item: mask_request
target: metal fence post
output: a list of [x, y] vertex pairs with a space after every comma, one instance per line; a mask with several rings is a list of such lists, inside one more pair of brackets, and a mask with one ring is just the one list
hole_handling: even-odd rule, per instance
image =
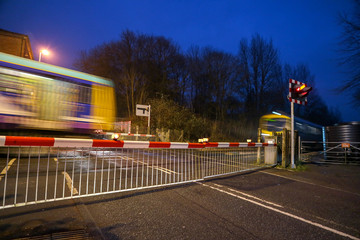
[[298, 160], [301, 161], [301, 138], [302, 137], [298, 136]]
[[282, 167], [287, 167], [288, 163], [288, 131], [285, 127], [282, 132]]
[[[261, 151], [260, 147], [258, 147], [257, 152], [257, 164], [260, 164], [261, 162]], [[260, 143], [261, 141], [261, 128], [258, 128], [258, 137], [257, 142]]]
[[347, 148], [344, 148], [345, 158], [345, 164], [347, 164]]

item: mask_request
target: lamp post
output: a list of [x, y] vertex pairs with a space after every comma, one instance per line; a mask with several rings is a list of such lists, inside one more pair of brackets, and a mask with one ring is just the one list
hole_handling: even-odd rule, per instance
[[42, 53], [44, 55], [49, 55], [50, 54], [48, 50], [44, 49], [42, 49], [39, 54], [39, 62], [41, 62]]

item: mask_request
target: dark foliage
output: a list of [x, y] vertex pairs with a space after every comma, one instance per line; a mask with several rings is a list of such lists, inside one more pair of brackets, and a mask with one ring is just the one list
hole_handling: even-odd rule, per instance
[[352, 15], [349, 16], [344, 14], [340, 16], [340, 22], [343, 28], [342, 36], [342, 40], [340, 43], [343, 56], [341, 63], [348, 68], [349, 79], [346, 81], [344, 83], [341, 90], [344, 92], [348, 92], [351, 94], [354, 107], [359, 108], [360, 106], [360, 0], [354, 0], [354, 7]]
[[[115, 84], [118, 110], [117, 117], [135, 119], [135, 104], [152, 104], [151, 128], [164, 128], [184, 131], [185, 140], [193, 141], [202, 137], [211, 137], [211, 140], [235, 140], [242, 141], [248, 138], [256, 139], [257, 130], [259, 117], [274, 110], [282, 110], [289, 113], [289, 103], [287, 99], [288, 85], [288, 78], [294, 78], [314, 86], [315, 82], [314, 77], [306, 65], [300, 64], [294, 67], [287, 64], [282, 67], [278, 51], [274, 46], [272, 40], [267, 40], [256, 34], [250, 40], [242, 39], [239, 46], [239, 53], [235, 55], [208, 47], [204, 48], [192, 47], [185, 53], [181, 52], [179, 47], [170, 39], [160, 36], [153, 36], [135, 33], [128, 30], [122, 33], [119, 40], [104, 44], [82, 53], [77, 62], [76, 66], [83, 71], [112, 79]], [[310, 97], [308, 107], [296, 107], [296, 115], [323, 125], [330, 125], [339, 120], [337, 111], [329, 109], [314, 89]]]

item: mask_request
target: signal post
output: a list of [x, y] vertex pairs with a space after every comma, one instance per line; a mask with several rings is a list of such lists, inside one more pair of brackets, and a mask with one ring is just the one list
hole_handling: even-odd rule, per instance
[[307, 96], [312, 89], [312, 87], [308, 87], [305, 83], [300, 82], [293, 79], [289, 79], [289, 94], [288, 98], [291, 103], [291, 168], [296, 168], [296, 167], [294, 159], [295, 152], [294, 125], [294, 103], [300, 104], [306, 106], [307, 104]]

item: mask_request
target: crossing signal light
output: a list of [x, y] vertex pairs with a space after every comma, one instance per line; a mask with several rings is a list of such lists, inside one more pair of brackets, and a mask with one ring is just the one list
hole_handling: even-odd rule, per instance
[[305, 88], [307, 86], [304, 84], [300, 86], [301, 87], [296, 88], [297, 93], [298, 92]]
[[300, 82], [293, 79], [289, 79], [289, 101], [292, 102], [299, 104], [306, 105], [307, 103], [307, 96], [312, 89], [313, 88], [308, 86], [304, 83]]
[[307, 85], [305, 84], [301, 84], [303, 85], [298, 86], [300, 85], [295, 85], [295, 92], [294, 90], [295, 95], [295, 99], [301, 100], [303, 98], [307, 96], [312, 89], [312, 87], [305, 86]]

